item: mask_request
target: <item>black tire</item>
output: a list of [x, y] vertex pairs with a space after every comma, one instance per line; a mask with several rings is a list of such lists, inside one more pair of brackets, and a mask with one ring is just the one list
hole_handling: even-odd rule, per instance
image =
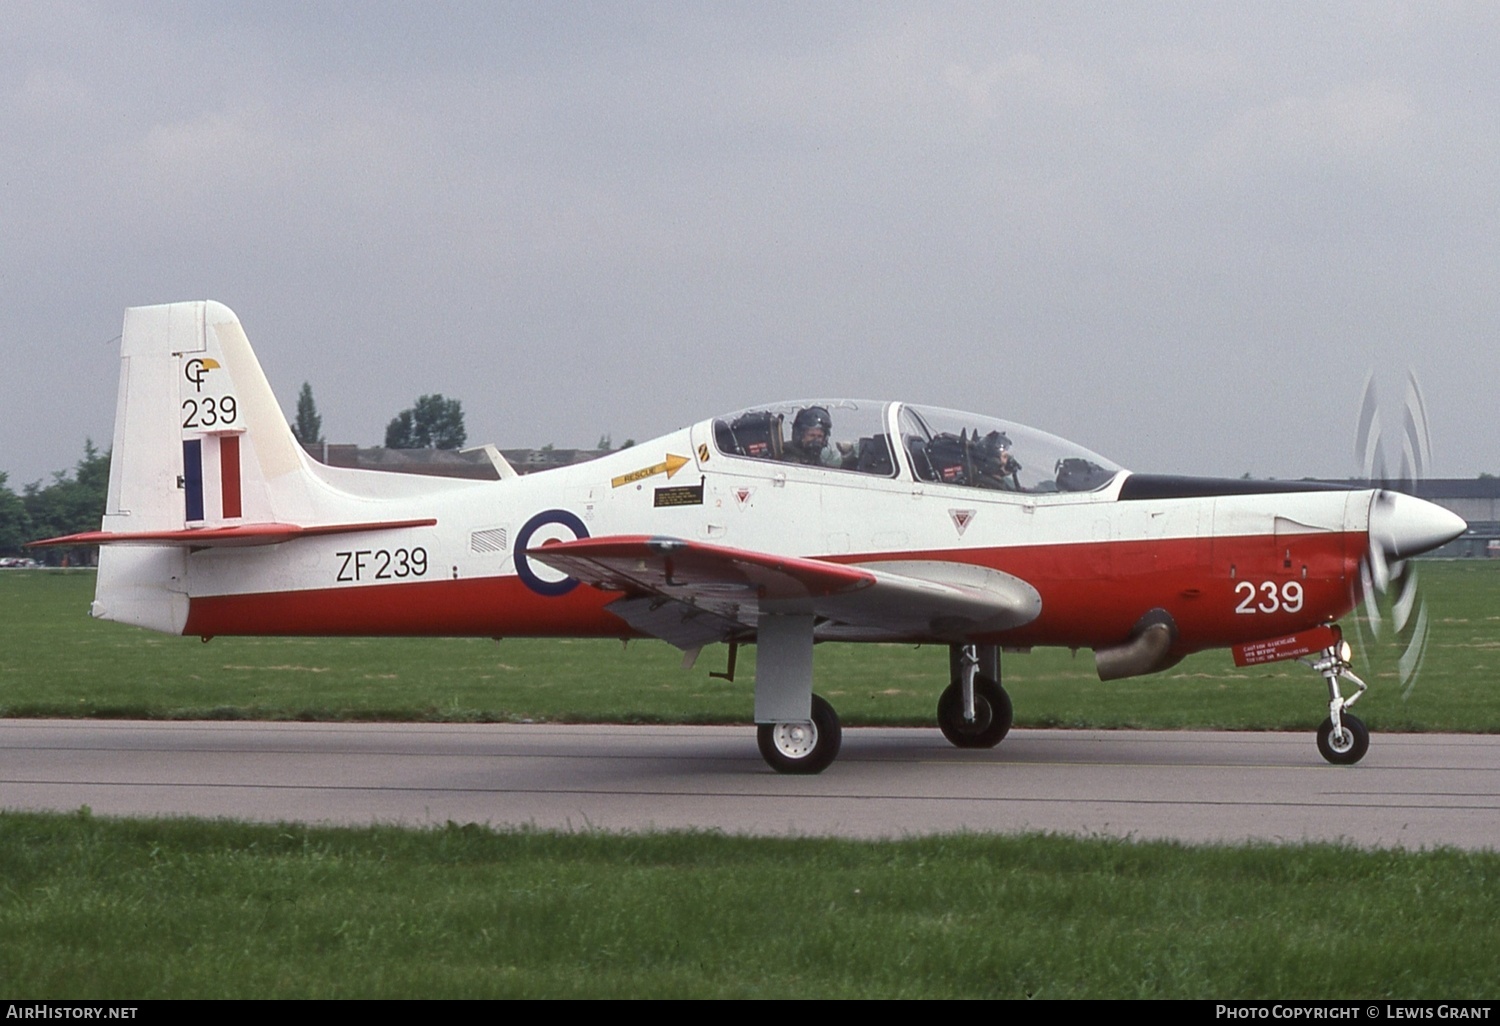
[[812, 698], [811, 723], [791, 723], [759, 724], [757, 732], [758, 746], [765, 762], [779, 773], [796, 774], [819, 774], [833, 763], [841, 748], [841, 725], [835, 710], [826, 700], [815, 694]]
[[1369, 744], [1369, 731], [1360, 719], [1345, 712], [1341, 717], [1342, 734], [1336, 739], [1331, 718], [1325, 719], [1317, 731], [1317, 745], [1320, 753], [1325, 760], [1336, 765], [1352, 765], [1360, 761], [1367, 752]]
[[962, 688], [959, 682], [951, 683], [941, 696], [938, 705], [938, 723], [944, 735], [954, 746], [962, 748], [993, 748], [1006, 736], [1013, 723], [1013, 709], [1010, 697], [1000, 684], [986, 676], [977, 675], [974, 682], [975, 720], [971, 723], [964, 719]]

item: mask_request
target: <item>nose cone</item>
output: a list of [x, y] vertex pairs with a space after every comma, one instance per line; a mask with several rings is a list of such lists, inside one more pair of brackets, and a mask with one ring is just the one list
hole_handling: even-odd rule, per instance
[[1437, 548], [1464, 533], [1468, 526], [1462, 518], [1438, 505], [1398, 492], [1383, 490], [1376, 492], [1370, 511], [1370, 537], [1372, 545], [1379, 545], [1388, 559], [1396, 560], [1403, 559]]

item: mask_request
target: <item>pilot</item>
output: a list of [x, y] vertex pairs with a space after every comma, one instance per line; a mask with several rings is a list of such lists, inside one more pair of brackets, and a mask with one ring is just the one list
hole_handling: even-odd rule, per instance
[[1012, 442], [1004, 432], [992, 431], [979, 440], [976, 430], [972, 445], [972, 450], [975, 474], [975, 483], [980, 487], [1001, 490], [1022, 491], [1018, 475], [1022, 467], [1010, 451]]
[[1022, 467], [1010, 453], [1010, 439], [1002, 432], [992, 431], [981, 439], [976, 430], [971, 434], [965, 430], [956, 436], [950, 433], [939, 434], [928, 442], [925, 450], [928, 463], [932, 469], [932, 479], [944, 483], [998, 490], [1021, 491], [1018, 474]]
[[826, 408], [819, 406], [810, 406], [800, 410], [794, 418], [791, 441], [784, 446], [783, 457], [785, 461], [811, 466], [840, 466], [844, 458], [828, 446], [832, 426], [831, 417]]

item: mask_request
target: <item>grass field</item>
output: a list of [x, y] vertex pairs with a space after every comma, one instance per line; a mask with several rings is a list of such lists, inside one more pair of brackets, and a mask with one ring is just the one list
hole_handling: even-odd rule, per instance
[[1192, 849], [1170, 844], [1101, 840], [951, 836], [892, 842], [730, 838], [706, 833], [630, 836], [496, 832], [471, 825], [432, 830], [346, 829], [0, 814], [0, 990], [14, 998], [772, 997], [1227, 998], [1494, 998], [1500, 995], [1500, 854], [1371, 852], [1331, 846]]
[[[90, 572], [0, 571], [0, 715], [13, 716], [747, 723], [750, 717], [755, 649], [742, 651], [736, 684], [708, 678], [708, 670], [724, 668], [725, 647], [708, 648], [694, 670], [682, 671], [680, 652], [660, 642], [439, 639], [331, 639], [175, 638], [87, 618], [94, 577]], [[1097, 680], [1090, 652], [1039, 651], [1005, 655], [1004, 674], [1020, 726], [1178, 728], [1313, 729], [1327, 713], [1322, 679], [1294, 662], [1237, 671], [1227, 652], [1200, 653], [1165, 673], [1106, 684]], [[1357, 709], [1373, 730], [1500, 731], [1500, 562], [1424, 562], [1421, 570], [1434, 630], [1423, 674], [1408, 695], [1397, 684], [1394, 645], [1380, 645], [1359, 668], [1373, 687]], [[816, 655], [817, 686], [849, 725], [930, 725], [946, 675], [947, 653], [942, 646], [822, 645]]]

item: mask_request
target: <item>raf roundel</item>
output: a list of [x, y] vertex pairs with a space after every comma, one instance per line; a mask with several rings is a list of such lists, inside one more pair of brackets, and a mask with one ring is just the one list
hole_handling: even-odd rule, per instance
[[572, 532], [575, 539], [589, 538], [589, 532], [580, 518], [569, 511], [554, 509], [541, 512], [530, 518], [516, 535], [513, 552], [514, 565], [517, 574], [524, 584], [533, 591], [544, 596], [557, 597], [568, 593], [578, 585], [579, 581], [572, 577], [565, 577], [559, 580], [548, 580], [539, 576], [528, 560], [526, 550], [531, 547], [533, 537], [542, 529], [553, 524]]

